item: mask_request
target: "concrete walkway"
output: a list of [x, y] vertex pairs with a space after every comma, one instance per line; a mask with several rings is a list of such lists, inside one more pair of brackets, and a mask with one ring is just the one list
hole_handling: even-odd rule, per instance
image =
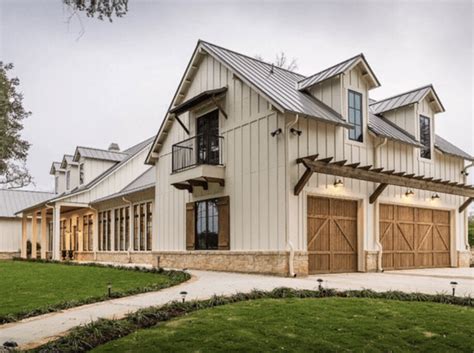
[[158, 292], [147, 293], [83, 306], [55, 313], [43, 315], [17, 322], [0, 326], [0, 346], [6, 341], [15, 341], [23, 348], [32, 348], [55, 338], [76, 326], [88, 323], [99, 318], [120, 318], [129, 313], [145, 307], [162, 305], [174, 300], [180, 300], [180, 291], [188, 291], [187, 300], [208, 298], [215, 294], [220, 295], [227, 295], [239, 292], [247, 292], [253, 289], [270, 290], [279, 287], [288, 287], [300, 289], [314, 289], [318, 286], [317, 278], [323, 278], [325, 287], [340, 289], [372, 289], [377, 291], [398, 290], [408, 292], [420, 292], [430, 294], [451, 292], [450, 282], [456, 280], [459, 284], [456, 290], [456, 294], [462, 296], [474, 296], [474, 268], [457, 269], [453, 268], [438, 269], [399, 271], [394, 271], [382, 273], [365, 273], [331, 274], [301, 278], [286, 278], [270, 276], [204, 271], [189, 271], [193, 276], [191, 280], [178, 286], [168, 288]]

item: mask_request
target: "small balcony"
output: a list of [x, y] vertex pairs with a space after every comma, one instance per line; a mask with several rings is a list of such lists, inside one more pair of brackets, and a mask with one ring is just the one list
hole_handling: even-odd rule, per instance
[[225, 171], [223, 157], [223, 149], [224, 139], [222, 136], [207, 134], [200, 134], [175, 144], [172, 147], [172, 173], [170, 177], [170, 183], [177, 188], [187, 190], [192, 193], [194, 187], [201, 187], [205, 190], [208, 190], [208, 183], [217, 183], [221, 186], [224, 186], [224, 177]]

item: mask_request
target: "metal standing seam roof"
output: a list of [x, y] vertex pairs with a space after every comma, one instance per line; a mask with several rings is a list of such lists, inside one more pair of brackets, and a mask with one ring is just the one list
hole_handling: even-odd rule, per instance
[[346, 122], [340, 114], [322, 102], [307, 93], [297, 90], [297, 83], [306, 77], [305, 76], [289, 71], [236, 52], [203, 41], [199, 41], [203, 48], [210, 54], [225, 64], [244, 80], [254, 87], [270, 100], [272, 104], [286, 112], [301, 114], [313, 118], [331, 123], [350, 127], [351, 125]]
[[55, 196], [55, 193], [33, 191], [15, 190], [10, 190], [0, 190], [0, 217], [6, 217], [11, 218], [16, 217], [15, 213], [22, 209], [41, 202], [49, 199]]
[[61, 162], [53, 162], [51, 166], [50, 173], [50, 174], [54, 174], [57, 170], [58, 171], [64, 172], [65, 170], [61, 168]]
[[435, 135], [435, 139], [434, 144], [437, 149], [446, 154], [451, 155], [456, 157], [460, 157], [466, 160], [473, 161], [474, 161], [474, 157], [467, 153], [462, 150], [445, 139], [438, 135]]
[[303, 90], [321, 82], [336, 76], [344, 72], [353, 66], [357, 62], [360, 60], [363, 60], [369, 69], [376, 82], [379, 87], [381, 85], [375, 75], [370, 68], [363, 54], [359, 54], [355, 56], [337, 64], [317, 73], [310, 76], [299, 81], [297, 85], [297, 89]]
[[78, 155], [85, 158], [110, 161], [118, 162], [124, 159], [128, 154], [123, 152], [113, 151], [106, 150], [88, 147], [78, 146], [76, 149], [74, 156], [74, 160], [78, 162]]
[[61, 164], [61, 168], [63, 169], [67, 167], [63, 164], [72, 165], [77, 165], [76, 161], [75, 163], [74, 160], [74, 156], [65, 154], [67, 155], [64, 155]]
[[370, 131], [381, 137], [411, 145], [415, 147], [423, 147], [416, 139], [416, 138], [392, 122], [385, 118], [374, 114], [370, 112], [369, 115], [368, 127]]
[[[424, 98], [428, 92], [432, 91], [435, 96], [437, 97], [432, 85], [427, 85], [392, 97], [386, 98], [370, 104], [371, 108], [375, 114], [378, 114], [395, 109], [409, 105], [417, 102]], [[441, 103], [438, 98], [439, 103], [444, 111]]]
[[156, 183], [156, 170], [154, 166], [143, 173], [129, 184], [117, 193], [92, 201], [91, 203], [97, 203], [112, 199], [119, 197], [128, 195], [137, 192], [152, 188], [154, 188]]

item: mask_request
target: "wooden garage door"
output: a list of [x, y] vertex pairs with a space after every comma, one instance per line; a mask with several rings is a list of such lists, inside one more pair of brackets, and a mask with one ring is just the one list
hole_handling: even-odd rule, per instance
[[433, 267], [443, 267], [450, 266], [450, 215], [448, 211], [380, 204], [380, 239], [383, 249], [382, 264], [384, 269], [399, 269]]
[[348, 272], [352, 272], [357, 271], [357, 202], [355, 201], [315, 197], [308, 197], [307, 207], [308, 213], [307, 217], [308, 241], [307, 245], [309, 261], [309, 273]]

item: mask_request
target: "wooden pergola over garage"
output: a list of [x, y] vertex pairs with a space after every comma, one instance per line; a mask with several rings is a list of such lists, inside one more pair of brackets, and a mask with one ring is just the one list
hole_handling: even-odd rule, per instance
[[[405, 205], [401, 206], [381, 204], [379, 222], [381, 243], [383, 248], [382, 257], [382, 266], [386, 269], [401, 269], [427, 267], [441, 267], [450, 266], [451, 234], [450, 211], [416, 207]], [[309, 267], [307, 271], [311, 274], [325, 272], [352, 272], [357, 270], [357, 205], [355, 201], [309, 196], [307, 210], [308, 249]], [[317, 155], [298, 159], [297, 163], [305, 165], [306, 169], [294, 189], [294, 194], [298, 195], [314, 173], [318, 173], [351, 178], [379, 184], [369, 198], [369, 202], [373, 204], [386, 188], [390, 185], [467, 197], [466, 201], [459, 207], [459, 212], [463, 212], [474, 199], [474, 187], [460, 183], [388, 170], [366, 166], [362, 166], [358, 163], [346, 164], [345, 160], [331, 162], [334, 158], [317, 159]]]

